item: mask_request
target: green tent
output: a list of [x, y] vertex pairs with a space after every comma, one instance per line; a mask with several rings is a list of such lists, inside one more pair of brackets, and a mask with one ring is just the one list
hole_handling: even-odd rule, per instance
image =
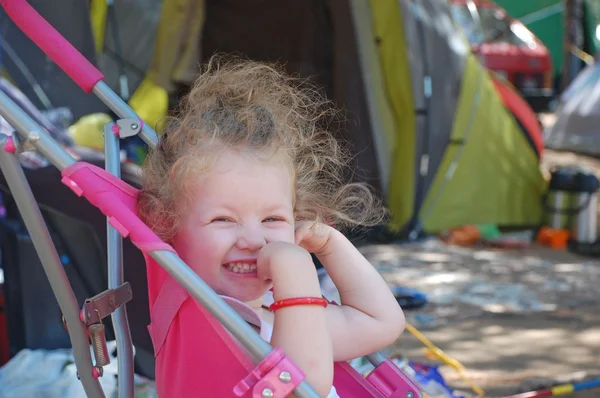
[[[119, 76], [128, 77], [129, 102], [153, 125], [166, 111], [166, 98], [175, 96], [193, 80], [198, 64], [215, 52], [237, 52], [256, 60], [282, 62], [290, 72], [313, 79], [337, 105], [346, 110], [349, 122], [333, 132], [354, 145], [357, 163], [356, 178], [373, 184], [385, 199], [392, 213], [392, 229], [408, 231], [422, 229], [431, 232], [472, 223], [491, 223], [514, 226], [539, 224], [541, 217], [541, 198], [545, 188], [537, 154], [525, 132], [504, 106], [487, 72], [472, 53], [446, 2], [434, 0], [364, 0], [296, 1], [264, 0], [258, 3], [228, 0], [145, 0], [115, 1], [112, 9], [102, 0], [92, 0], [90, 4], [75, 0], [29, 0], [32, 5], [105, 72], [107, 83], [120, 93]], [[57, 70], [50, 66], [40, 51], [8, 23], [3, 34], [38, 78], [55, 105], [75, 106], [77, 116], [104, 110], [97, 102], [81, 100], [85, 95]], [[6, 70], [23, 91], [31, 93], [29, 85], [10, 58], [3, 56]], [[114, 37], [120, 37], [120, 46], [116, 45]]]

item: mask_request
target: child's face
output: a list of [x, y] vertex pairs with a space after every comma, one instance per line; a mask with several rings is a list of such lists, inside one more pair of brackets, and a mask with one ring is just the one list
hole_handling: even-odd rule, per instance
[[259, 251], [266, 243], [277, 241], [294, 242], [293, 190], [290, 169], [279, 156], [271, 160], [263, 161], [232, 151], [226, 151], [220, 154], [211, 171], [201, 176], [199, 188], [195, 192], [189, 211], [173, 241], [174, 248], [182, 259], [219, 294], [236, 298], [242, 301], [250, 301], [259, 298], [270, 286], [270, 282], [256, 278], [256, 261]]

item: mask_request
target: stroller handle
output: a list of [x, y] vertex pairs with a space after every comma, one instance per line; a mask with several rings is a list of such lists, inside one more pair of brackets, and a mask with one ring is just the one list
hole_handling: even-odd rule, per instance
[[53, 27], [25, 0], [0, 0], [0, 4], [4, 9], [10, 18], [22, 31], [27, 36], [48, 56], [77, 84], [87, 93], [90, 93], [95, 85], [104, 78], [103, 74]]

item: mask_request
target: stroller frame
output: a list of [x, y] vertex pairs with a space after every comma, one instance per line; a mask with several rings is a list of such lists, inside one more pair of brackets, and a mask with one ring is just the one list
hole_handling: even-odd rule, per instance
[[[304, 381], [303, 373], [279, 350], [275, 350], [266, 342], [182, 260], [172, 251], [142, 249], [147, 236], [134, 238], [136, 226], [140, 226], [142, 221], [129, 219], [110, 203], [98, 197], [103, 193], [92, 192], [63, 174], [62, 182], [69, 187], [79, 196], [84, 196], [107, 217], [107, 253], [108, 289], [85, 301], [83, 308], [79, 306], [39, 208], [17, 157], [20, 152], [36, 150], [62, 172], [80, 163], [72, 156], [7, 95], [0, 91], [0, 114], [16, 130], [12, 136], [0, 135], [0, 167], [20, 212], [62, 313], [72, 346], [79, 378], [88, 397], [101, 398], [105, 396], [98, 380], [102, 375], [102, 367], [109, 363], [102, 320], [110, 315], [114, 327], [118, 353], [118, 397], [123, 398], [134, 398], [133, 346], [125, 306], [132, 297], [131, 287], [123, 280], [122, 237], [130, 237], [134, 244], [157, 262], [226, 328], [250, 353], [258, 370], [270, 363], [268, 371], [261, 374], [252, 373], [246, 390], [255, 387], [252, 396], [265, 398], [286, 396], [293, 391], [297, 397], [319, 397], [314, 389]], [[105, 158], [105, 172], [120, 180], [120, 139], [138, 134], [153, 149], [158, 143], [157, 133], [140, 118], [103, 80], [104, 76], [24, 0], [0, 0], [0, 5], [16, 25], [74, 81], [87, 93], [92, 93], [121, 118], [104, 126]], [[389, 397], [416, 398], [421, 395], [399, 370], [380, 352], [366, 356], [375, 368], [371, 384], [378, 386], [376, 396]], [[257, 381], [268, 376], [273, 388], [256, 389]], [[288, 372], [286, 379], [281, 372]], [[290, 373], [295, 377], [289, 382]], [[278, 374], [270, 371], [277, 368]], [[90, 350], [90, 340], [94, 359]]]

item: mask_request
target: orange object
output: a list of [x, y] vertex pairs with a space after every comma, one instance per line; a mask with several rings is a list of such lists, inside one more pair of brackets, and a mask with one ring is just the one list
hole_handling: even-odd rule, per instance
[[480, 240], [481, 236], [481, 231], [476, 226], [472, 225], [468, 225], [463, 227], [450, 230], [443, 238], [446, 243], [459, 246], [472, 246]]
[[564, 249], [567, 247], [568, 241], [570, 237], [570, 231], [567, 229], [554, 229], [547, 227], [542, 227], [538, 233], [537, 238], [538, 243], [543, 245], [548, 246], [554, 249]]

